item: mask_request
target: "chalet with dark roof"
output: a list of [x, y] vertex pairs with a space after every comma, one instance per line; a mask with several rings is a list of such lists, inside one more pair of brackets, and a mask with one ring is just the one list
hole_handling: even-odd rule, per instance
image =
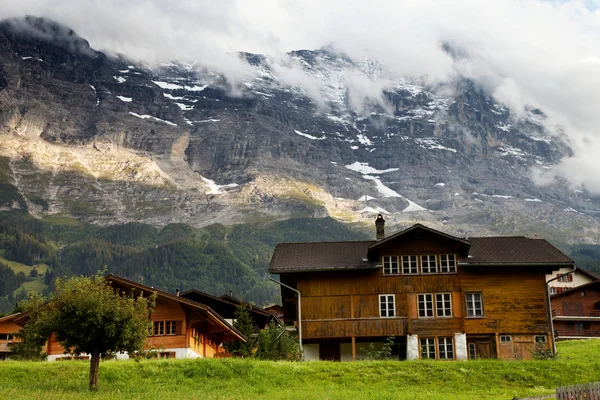
[[551, 296], [551, 300], [555, 339], [558, 340], [571, 339], [600, 338], [600, 280], [594, 280], [587, 283], [566, 290]]
[[301, 326], [305, 359], [354, 360], [363, 356], [363, 349], [371, 343], [380, 346], [387, 337], [394, 337], [394, 355], [401, 359], [431, 358], [435, 359], [516, 358], [530, 358], [532, 348], [553, 348], [551, 316], [545, 276], [561, 268], [572, 268], [575, 262], [541, 237], [490, 237], [460, 238], [418, 224], [388, 237], [384, 234], [384, 221], [381, 215], [376, 220], [378, 241], [298, 243], [281, 243], [276, 246], [269, 269], [271, 274], [279, 274], [281, 282], [300, 292], [302, 321], [298, 321], [298, 297], [294, 292], [282, 286], [282, 296], [285, 321]]

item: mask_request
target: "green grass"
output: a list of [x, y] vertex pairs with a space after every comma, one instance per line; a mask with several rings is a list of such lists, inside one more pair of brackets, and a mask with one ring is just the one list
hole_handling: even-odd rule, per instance
[[0, 262], [4, 263], [9, 267], [16, 273], [23, 272], [25, 276], [29, 276], [32, 269], [35, 268], [39, 271], [37, 272], [41, 274], [45, 273], [48, 268], [47, 264], [37, 264], [33, 266], [28, 266], [28, 265], [6, 259], [4, 256], [5, 250], [0, 248]]
[[50, 363], [18, 362], [10, 361], [0, 364], [0, 398], [15, 399], [163, 399], [167, 398], [188, 399], [353, 399], [504, 399], [553, 393], [555, 386], [595, 381], [600, 377], [600, 340], [558, 343], [560, 358], [554, 361], [508, 361], [486, 360], [459, 362], [422, 361], [400, 362], [396, 361], [343, 363], [321, 362], [289, 363], [237, 359], [177, 360], [154, 360], [137, 363], [133, 361], [107, 361], [100, 365], [100, 392], [92, 394], [87, 392], [88, 362], [70, 361]]

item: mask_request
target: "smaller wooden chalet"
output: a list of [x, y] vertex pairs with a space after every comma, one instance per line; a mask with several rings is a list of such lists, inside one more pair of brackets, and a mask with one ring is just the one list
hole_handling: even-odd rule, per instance
[[[129, 293], [149, 295], [154, 292], [157, 296], [155, 307], [151, 314], [152, 326], [147, 342], [146, 348], [156, 350], [158, 358], [205, 358], [218, 356], [222, 351], [221, 344], [226, 341], [239, 340], [246, 341], [245, 337], [234, 327], [210, 307], [183, 297], [156, 289], [115, 275], [109, 274], [106, 278], [114, 288]], [[48, 340], [45, 351], [48, 355], [48, 362], [66, 358], [72, 358], [52, 335]], [[123, 359], [128, 358], [128, 354], [119, 354], [116, 358]], [[16, 320], [21, 325], [26, 322], [26, 317]], [[15, 331], [21, 328], [17, 326]]]
[[11, 348], [15, 341], [13, 334], [21, 329], [21, 327], [15, 323], [15, 319], [20, 316], [20, 313], [10, 315], [0, 318], [0, 361], [6, 360], [10, 358]]
[[578, 267], [574, 272], [572, 268], [562, 267], [559, 270], [547, 275], [546, 278], [549, 284], [550, 295], [560, 293], [569, 289], [589, 283], [596, 280], [600, 280], [600, 276], [595, 273]]
[[270, 273], [279, 275], [282, 283], [299, 291], [301, 295], [301, 325], [298, 321], [298, 296], [283, 286], [281, 292], [286, 322], [301, 326], [305, 359], [356, 360], [370, 343], [380, 346], [388, 336], [394, 338], [394, 355], [400, 359], [431, 358], [435, 359], [514, 358], [531, 358], [532, 348], [552, 349], [551, 316], [545, 276], [561, 268], [573, 269], [574, 261], [541, 237], [489, 237], [459, 238], [418, 224], [385, 238], [383, 217], [379, 215], [376, 222], [378, 240], [358, 241], [302, 243], [281, 243], [276, 246], [269, 268]]
[[218, 297], [193, 289], [181, 293], [180, 297], [188, 299], [198, 303], [204, 304], [214, 310], [228, 322], [232, 325], [236, 317], [235, 314], [240, 305], [244, 306], [252, 318], [256, 332], [267, 327], [268, 323], [274, 320], [278, 322], [271, 313], [260, 307], [228, 295], [223, 295]]
[[591, 338], [593, 337], [600, 338], [600, 281], [596, 280], [556, 294], [551, 296], [552, 311], [554, 326], [555, 340]]

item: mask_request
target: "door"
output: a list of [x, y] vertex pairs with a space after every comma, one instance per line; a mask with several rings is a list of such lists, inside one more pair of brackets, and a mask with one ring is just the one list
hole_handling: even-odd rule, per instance
[[340, 346], [341, 342], [337, 340], [328, 340], [319, 343], [319, 360], [336, 361], [340, 361], [341, 355]]
[[474, 338], [467, 338], [467, 343], [469, 354], [469, 359], [479, 359], [496, 358], [495, 345], [492, 337], [476, 337]]

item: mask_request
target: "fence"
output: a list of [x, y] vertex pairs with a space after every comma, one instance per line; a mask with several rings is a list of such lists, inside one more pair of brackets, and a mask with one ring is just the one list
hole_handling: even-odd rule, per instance
[[574, 385], [573, 385], [556, 388], [555, 396], [557, 400], [600, 400], [600, 382], [591, 383]]
[[555, 395], [521, 398], [513, 398], [513, 400], [543, 400], [547, 399], [566, 400], [600, 400], [600, 382], [595, 382], [593, 383], [581, 384], [559, 387], [555, 391]]

